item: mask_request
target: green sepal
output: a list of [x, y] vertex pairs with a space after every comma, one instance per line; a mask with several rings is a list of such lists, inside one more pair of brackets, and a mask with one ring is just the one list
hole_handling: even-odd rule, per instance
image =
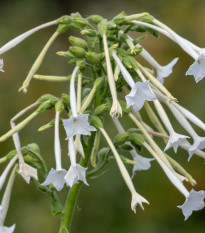
[[98, 24], [103, 20], [105, 19], [101, 16], [99, 15], [92, 15], [87, 18], [87, 19], [91, 21], [91, 22], [95, 24]]
[[113, 18], [113, 21], [117, 24], [122, 24], [126, 19], [127, 14], [123, 11], [124, 12], [122, 12]]
[[70, 103], [70, 96], [68, 94], [64, 93], [62, 93], [61, 99], [64, 105], [66, 111], [68, 112], [69, 111]]
[[58, 19], [57, 20], [58, 24], [68, 24], [72, 22], [71, 17], [67, 15], [65, 15], [63, 16]]
[[102, 37], [104, 35], [107, 33], [107, 20], [105, 19], [101, 21], [98, 25], [98, 31]]
[[94, 111], [94, 115], [99, 116], [103, 115], [104, 113], [109, 111], [109, 107], [107, 103], [103, 103], [105, 104], [102, 104], [96, 107]]
[[129, 151], [133, 150], [133, 147], [132, 146], [127, 144], [122, 144], [124, 145], [120, 146], [120, 149], [127, 151], [128, 150]]
[[88, 46], [86, 41], [85, 40], [78, 37], [73, 36], [69, 36], [69, 38], [68, 39], [70, 43], [74, 46], [80, 47], [87, 50]]
[[69, 29], [69, 24], [60, 24], [57, 29], [58, 34], [62, 34], [63, 33]]
[[103, 77], [99, 77], [95, 80], [94, 85], [94, 87], [97, 89], [101, 88], [104, 84], [105, 80], [105, 78]]
[[55, 97], [53, 95], [49, 94], [45, 94], [43, 95], [39, 98], [38, 98], [37, 102], [40, 104], [45, 103], [43, 102], [47, 101], [53, 97]]
[[75, 46], [71, 46], [70, 45], [69, 50], [75, 57], [80, 58], [84, 58], [86, 54], [86, 50], [80, 47]]
[[83, 35], [85, 35], [90, 37], [94, 37], [97, 36], [97, 32], [95, 30], [91, 29], [84, 29], [79, 32]]
[[89, 51], [87, 52], [86, 53], [86, 57], [90, 64], [91, 62], [92, 65], [97, 64], [101, 62], [101, 56], [98, 54], [94, 52]]
[[90, 121], [92, 125], [98, 129], [103, 128], [103, 124], [100, 118], [96, 116], [92, 116], [94, 115], [90, 116]]
[[59, 99], [53, 96], [54, 97], [52, 97], [48, 100], [44, 102], [40, 105], [36, 111], [38, 113], [42, 113], [46, 111], [51, 109], [51, 108], [55, 106], [55, 105], [59, 100]]
[[115, 146], [116, 145], [118, 146], [124, 144], [128, 139], [130, 135], [128, 134], [130, 133], [119, 133], [121, 134], [117, 134], [114, 139]]
[[74, 23], [81, 27], [85, 27], [89, 25], [89, 23], [87, 19], [80, 17], [75, 17], [72, 19]]
[[57, 196], [56, 194], [55, 196], [55, 192], [51, 192], [51, 197], [50, 195], [51, 201], [51, 211], [53, 216], [55, 216], [59, 214], [62, 214], [63, 212], [63, 207]]
[[64, 226], [62, 226], [59, 231], [59, 233], [69, 233], [68, 229]]
[[137, 133], [132, 133], [134, 134], [131, 134], [129, 139], [130, 141], [135, 143], [140, 146], [142, 146], [145, 140], [143, 136], [142, 135]]

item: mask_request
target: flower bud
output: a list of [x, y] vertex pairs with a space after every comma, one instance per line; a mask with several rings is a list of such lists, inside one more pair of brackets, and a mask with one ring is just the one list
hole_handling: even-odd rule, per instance
[[90, 24], [88, 22], [86, 19], [79, 17], [75, 17], [74, 19], [73, 17], [73, 22], [81, 27], [84, 27]]
[[55, 97], [53, 95], [49, 94], [45, 94], [41, 96], [37, 101], [40, 105], [41, 104], [46, 101], [47, 101], [53, 97]]
[[60, 24], [57, 29], [58, 34], [62, 34], [63, 33], [69, 29], [69, 24]]
[[105, 35], [107, 31], [107, 20], [105, 19], [101, 21], [98, 25], [98, 32], [99, 32], [101, 36]]
[[130, 136], [129, 133], [119, 133], [121, 134], [117, 134], [114, 139], [114, 143], [117, 145], [121, 145], [125, 143], [129, 137]]
[[92, 15], [88, 17], [88, 21], [89, 19], [92, 23], [97, 24], [101, 22], [101, 21], [105, 19], [101, 16], [99, 15]]
[[109, 107], [107, 103], [100, 105], [96, 107], [94, 111], [94, 115], [98, 116], [102, 115], [106, 112], [109, 111]]
[[137, 133], [134, 133], [130, 135], [130, 141], [135, 143], [136, 144], [140, 146], [142, 146], [144, 142], [145, 141], [143, 136], [142, 135]]
[[68, 95], [64, 93], [62, 93], [61, 99], [66, 110], [68, 113], [68, 110], [70, 106], [70, 99], [69, 95]]
[[67, 15], [65, 15], [61, 17], [56, 21], [60, 24], [68, 24], [72, 22], [71, 17]]
[[129, 151], [133, 150], [133, 147], [131, 145], [125, 144], [119, 147], [122, 148], [120, 149], [127, 151], [128, 150]]
[[40, 153], [40, 149], [38, 145], [39, 144], [33, 143], [27, 145], [27, 149], [32, 151], [36, 153]]
[[100, 63], [100, 59], [101, 61], [100, 56], [100, 55], [96, 53], [90, 51], [86, 53], [86, 57], [90, 63], [94, 65], [95, 64], [96, 64]]
[[79, 30], [77, 31], [81, 30], [81, 27], [78, 25], [74, 23], [70, 23], [69, 26], [69, 28], [75, 30]]
[[81, 34], [84, 35], [92, 37], [94, 37], [98, 34], [97, 33], [95, 30], [89, 29], [83, 29], [85, 30], [81, 30]]
[[51, 97], [50, 99], [42, 103], [36, 111], [38, 113], [42, 113], [50, 109], [55, 106], [55, 105], [59, 99], [55, 97]]
[[107, 27], [109, 31], [110, 30], [115, 29], [117, 25], [112, 21], [110, 21], [107, 23]]
[[121, 13], [114, 17], [113, 20], [116, 24], [120, 24], [124, 22], [126, 20], [126, 16], [125, 12], [121, 12]]
[[72, 54], [78, 58], [84, 58], [86, 54], [86, 52], [83, 48], [75, 46], [71, 46], [70, 45], [69, 50]]
[[103, 124], [100, 118], [96, 116], [90, 116], [91, 123], [95, 128], [100, 129], [98, 128], [103, 128]]
[[56, 53], [57, 55], [67, 57], [71, 59], [75, 58], [75, 56], [69, 51], [64, 52], [66, 51], [60, 51]]
[[78, 37], [72, 36], [71, 35], [68, 39], [70, 43], [74, 46], [80, 47], [86, 49], [87, 49], [88, 46], [86, 41], [85, 40]]
[[94, 87], [97, 89], [102, 87], [104, 83], [104, 78], [103, 77], [99, 77], [95, 80], [94, 85]]
[[103, 158], [106, 156], [109, 151], [109, 148], [107, 147], [103, 147], [105, 148], [100, 149], [98, 153], [98, 157]]
[[55, 104], [55, 111], [58, 112], [56, 111], [61, 112], [63, 109], [64, 111], [64, 105], [61, 100], [59, 101]]

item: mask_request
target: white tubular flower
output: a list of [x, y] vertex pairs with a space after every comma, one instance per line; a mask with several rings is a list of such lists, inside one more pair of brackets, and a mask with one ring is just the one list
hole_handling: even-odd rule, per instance
[[169, 149], [170, 147], [174, 147], [173, 148], [176, 154], [179, 145], [182, 144], [188, 144], [188, 143], [186, 139], [190, 137], [186, 136], [176, 133], [173, 128], [171, 124], [167, 115], [162, 106], [158, 100], [157, 100], [153, 102], [155, 103], [154, 104], [157, 110], [157, 111], [161, 118], [164, 124], [169, 132], [170, 135], [169, 140], [164, 150], [165, 151]]
[[76, 163], [76, 152], [74, 146], [73, 138], [72, 136], [69, 140], [69, 153], [70, 157], [71, 165], [67, 173], [64, 178], [66, 182], [67, 185], [71, 187], [80, 180], [84, 183], [84, 184], [89, 185], [86, 180], [86, 172], [87, 168], [83, 167], [79, 164]]
[[189, 68], [186, 73], [186, 75], [193, 75], [195, 79], [196, 83], [203, 79], [205, 76], [205, 52], [203, 53], [201, 53], [197, 59], [195, 61]]
[[[133, 159], [136, 163], [137, 164], [133, 166], [133, 171], [131, 179], [132, 178], [133, 178], [135, 174], [135, 171], [148, 170], [151, 166], [150, 162], [154, 160], [155, 159], [146, 158], [142, 156], [139, 155], [133, 147], [133, 150], [130, 151], [131, 156], [132, 154]], [[113, 121], [119, 133], [125, 133], [125, 131], [124, 129], [117, 118], [116, 119], [114, 116]], [[131, 146], [132, 146], [131, 143], [128, 142], [127, 144]]]
[[141, 82], [136, 82], [135, 84], [131, 76], [122, 63], [114, 51], [112, 55], [119, 67], [124, 78], [130, 87], [132, 88], [130, 93], [127, 95], [125, 97], [127, 103], [127, 107], [133, 106], [133, 107], [136, 112], [140, 110], [143, 106], [145, 101], [152, 101], [156, 99], [156, 98], [150, 90], [149, 85], [149, 81]]
[[185, 217], [185, 220], [187, 220], [190, 215], [191, 215], [193, 211], [197, 211], [203, 209], [205, 206], [204, 200], [205, 196], [205, 191], [201, 190], [202, 191], [196, 191], [192, 189], [189, 194], [186, 198], [186, 199], [183, 205], [177, 207], [183, 210], [182, 211]]
[[3, 59], [0, 59], [0, 71], [3, 72], [4, 72], [3, 68], [4, 64]]
[[67, 136], [66, 140], [67, 139], [69, 139], [77, 134], [86, 135], [90, 135], [91, 133], [89, 132], [93, 131], [96, 131], [95, 127], [91, 126], [90, 125], [88, 121], [88, 114], [82, 114], [78, 115], [77, 112], [77, 107], [75, 89], [75, 77], [80, 67], [76, 66], [72, 74], [71, 80], [70, 83], [70, 103], [73, 116], [72, 115], [69, 119], [65, 119], [64, 118], [63, 123]]
[[169, 103], [167, 103], [168, 107], [169, 107], [173, 114], [179, 122], [184, 129], [188, 132], [193, 139], [194, 141], [193, 145], [188, 149], [189, 156], [188, 161], [190, 160], [194, 152], [198, 149], [204, 149], [205, 147], [205, 137], [202, 137], [198, 136], [192, 127], [189, 123], [184, 116], [176, 107]]
[[58, 24], [56, 20], [53, 21], [49, 22], [36, 27], [24, 33], [13, 39], [0, 48], [0, 55], [11, 49], [20, 43], [25, 39], [31, 35], [39, 30], [50, 26]]
[[13, 233], [15, 228], [15, 224], [10, 227], [5, 227], [4, 224], [5, 219], [7, 214], [10, 201], [11, 192], [12, 190], [13, 184], [15, 177], [15, 172], [17, 165], [13, 168], [13, 170], [11, 174], [6, 188], [4, 193], [0, 207], [0, 232], [3, 233]]
[[8, 174], [10, 170], [18, 158], [18, 155], [15, 155], [10, 161], [4, 171], [0, 177], [0, 190], [1, 190], [4, 184]]
[[131, 92], [127, 95], [125, 97], [127, 103], [127, 107], [133, 106], [134, 109], [137, 113], [143, 106], [145, 101], [151, 101], [156, 100], [156, 98], [152, 92], [150, 90], [149, 85], [149, 81], [145, 81], [147, 82], [136, 82], [134, 86], [132, 88]]
[[61, 158], [61, 150], [59, 132], [59, 120], [60, 112], [58, 111], [56, 111], [55, 124], [55, 137], [54, 142], [55, 154], [56, 166], [56, 170], [52, 168], [48, 175], [46, 179], [42, 184], [42, 185], [46, 185], [53, 184], [53, 185], [59, 192], [64, 187], [65, 181], [64, 177], [66, 174], [66, 170], [64, 169], [62, 169]]
[[120, 157], [111, 140], [104, 129], [102, 128], [100, 128], [100, 130], [104, 136], [112, 151], [115, 158], [120, 171], [131, 193], [132, 197], [131, 205], [131, 209], [136, 213], [136, 207], [138, 203], [143, 210], [144, 210], [144, 208], [142, 204], [143, 202], [149, 204], [149, 203], [147, 200], [137, 193], [135, 189], [131, 179], [128, 172], [125, 167], [123, 163], [120, 158]]
[[110, 89], [111, 95], [112, 95], [113, 103], [111, 109], [110, 114], [113, 118], [113, 116], [118, 116], [116, 117], [122, 116], [122, 110], [120, 105], [118, 101], [116, 89], [115, 82], [113, 75], [113, 73], [111, 65], [109, 51], [107, 43], [107, 38], [105, 34], [103, 36], [103, 42], [105, 55], [107, 70], [108, 81]]

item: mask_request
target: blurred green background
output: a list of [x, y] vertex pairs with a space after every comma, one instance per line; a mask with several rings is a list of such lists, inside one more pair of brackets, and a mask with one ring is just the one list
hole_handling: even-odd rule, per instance
[[[205, 210], [194, 213], [185, 223], [181, 210], [176, 207], [184, 202], [184, 198], [172, 185], [155, 162], [152, 163], [152, 167], [149, 171], [137, 173], [133, 181], [137, 191], [149, 201], [151, 205], [144, 205], [146, 211], [142, 211], [138, 206], [136, 216], [130, 209], [131, 196], [124, 182], [114, 161], [107, 168], [107, 172], [96, 179], [88, 179], [89, 187], [82, 187], [77, 204], [77, 208], [75, 212], [71, 232], [92, 233], [96, 232], [101, 233], [109, 232], [114, 233], [155, 233], [159, 232], [174, 233], [203, 233], [205, 226]], [[181, 35], [187, 38], [201, 47], [205, 46], [205, 0], [123, 0], [105, 0], [101, 1], [89, 0], [85, 1], [79, 0], [72, 1], [58, 0], [37, 0], [33, 1], [27, 0], [1, 0], [0, 13], [0, 47], [9, 40], [29, 29], [45, 22], [50, 21], [63, 15], [78, 11], [84, 16], [92, 14], [99, 14], [110, 19], [121, 11], [131, 14], [147, 11], [169, 26]], [[32, 103], [43, 93], [51, 93], [58, 96], [63, 92], [68, 92], [68, 86], [64, 84], [56, 84], [33, 80], [26, 95], [18, 92], [19, 88], [24, 80], [28, 71], [44, 45], [56, 28], [51, 27], [38, 32], [10, 51], [3, 55], [5, 73], [0, 73], [0, 134], [5, 133], [9, 128], [9, 119], [23, 108]], [[184, 106], [204, 120], [205, 115], [204, 80], [196, 84], [192, 76], [185, 77], [185, 72], [193, 60], [175, 44], [162, 36], [158, 40], [150, 36], [142, 43], [163, 66], [176, 57], [180, 58], [174, 69], [174, 73], [165, 81], [165, 85], [180, 102]], [[60, 218], [51, 216], [50, 203], [47, 196], [38, 192], [33, 184], [29, 185], [17, 177], [13, 190], [10, 207], [6, 220], [5, 225], [9, 226], [16, 222], [16, 233], [58, 233]], [[52, 129], [41, 133], [37, 132], [38, 128], [49, 121], [53, 116], [53, 111], [36, 119], [20, 133], [22, 146], [35, 141], [40, 145], [42, 154], [50, 167], [54, 167], [53, 140], [53, 133]], [[73, 67], [68, 65], [66, 59], [57, 56], [55, 52], [69, 48], [67, 38], [70, 31], [57, 39], [49, 51], [38, 73], [43, 74], [69, 75]], [[198, 182], [195, 189], [205, 189], [205, 172], [203, 159], [194, 156], [188, 164], [187, 159], [187, 153], [180, 148], [176, 156], [171, 149], [168, 153], [182, 163]], [[61, 132], [62, 146], [62, 153], [64, 157], [64, 166], [67, 170], [69, 165], [67, 155], [67, 147], [63, 128]], [[3, 156], [13, 149], [12, 139], [11, 138], [0, 144], [0, 155]], [[64, 202], [68, 189], [69, 188], [64, 188], [60, 195]], [[173, 121], [179, 132], [184, 133], [183, 129]], [[203, 135], [201, 131], [197, 129], [199, 134]], [[107, 129], [109, 122], [105, 122]], [[127, 167], [131, 172], [131, 167]]]

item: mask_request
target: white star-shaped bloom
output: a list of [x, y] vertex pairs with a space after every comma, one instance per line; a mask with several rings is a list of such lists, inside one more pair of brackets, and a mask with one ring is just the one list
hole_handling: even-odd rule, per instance
[[52, 168], [51, 169], [46, 179], [46, 180], [41, 184], [47, 186], [45, 185], [53, 184], [53, 185], [58, 191], [62, 190], [63, 187], [66, 182], [64, 178], [66, 174], [67, 171], [64, 169], [56, 170]]
[[78, 115], [76, 117], [72, 116], [68, 119], [64, 119], [63, 122], [64, 127], [67, 135], [67, 138], [65, 139], [69, 139], [77, 134], [84, 135], [91, 135], [90, 131], [96, 131], [95, 127], [91, 126], [90, 125], [88, 121], [88, 114], [82, 114]]
[[4, 64], [3, 59], [0, 59], [0, 71], [3, 72], [4, 72], [3, 68]]
[[194, 138], [194, 142], [192, 146], [188, 149], [189, 156], [188, 161], [189, 161], [194, 153], [197, 149], [201, 150], [205, 148], [205, 137], [198, 137], [200, 136]]
[[136, 82], [134, 86], [132, 87], [131, 92], [127, 95], [125, 96], [127, 104], [127, 108], [129, 108], [130, 106], [134, 106], [133, 107], [136, 112], [140, 110], [143, 106], [145, 101], [152, 101], [156, 99], [156, 98], [152, 92], [151, 91], [149, 87], [149, 81], [145, 81], [147, 82]]
[[86, 172], [87, 168], [85, 168], [78, 164], [73, 164], [72, 166], [72, 163], [67, 173], [64, 178], [68, 186], [72, 187], [76, 182], [77, 184], [79, 180], [83, 181], [84, 184], [89, 185], [86, 180]]
[[164, 150], [165, 151], [172, 147], [173, 147], [175, 153], [176, 153], [179, 145], [182, 144], [189, 144], [187, 140], [185, 139], [190, 137], [179, 134], [175, 132], [172, 132], [170, 135], [170, 137], [166, 146]]
[[0, 233], [13, 233], [15, 229], [15, 224], [10, 227], [0, 226]]
[[205, 191], [201, 190], [202, 191], [196, 191], [192, 189], [189, 194], [184, 204], [180, 206], [177, 207], [183, 210], [182, 211], [185, 217], [185, 220], [187, 220], [190, 215], [191, 215], [193, 211], [197, 211], [203, 209], [205, 206], [204, 200], [205, 196]]
[[24, 162], [20, 162], [22, 163], [19, 163], [19, 172], [20, 174], [28, 184], [30, 181], [30, 177], [32, 177], [36, 179], [37, 180], [38, 180], [37, 169], [32, 167], [32, 166], [29, 165]]
[[164, 78], [168, 77], [172, 72], [173, 66], [177, 63], [178, 59], [179, 58], [176, 58], [174, 59], [168, 64], [164, 66], [159, 66], [161, 65], [156, 66], [157, 74], [157, 80], [161, 82], [163, 85], [164, 81]]
[[194, 63], [190, 66], [186, 73], [186, 75], [193, 75], [195, 79], [196, 83], [203, 79], [205, 76], [205, 50], [203, 50], [203, 53], [201, 53]]
[[146, 158], [136, 153], [136, 154], [137, 155], [133, 156], [133, 160], [137, 163], [133, 166], [132, 177], [130, 178], [133, 178], [135, 174], [136, 171], [148, 170], [151, 166], [150, 162], [151, 163], [152, 160], [153, 162], [154, 158]]

